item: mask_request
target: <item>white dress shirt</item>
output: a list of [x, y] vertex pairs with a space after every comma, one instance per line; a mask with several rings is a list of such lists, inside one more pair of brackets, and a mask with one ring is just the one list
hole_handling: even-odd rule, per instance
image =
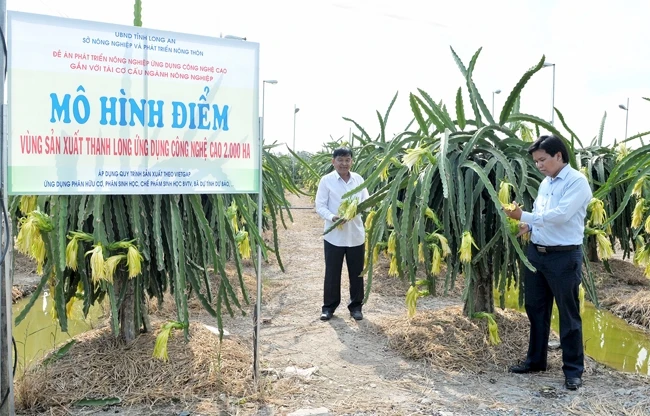
[[[328, 230], [334, 223], [331, 218], [338, 216], [338, 210], [341, 204], [343, 195], [362, 184], [364, 180], [362, 176], [354, 172], [350, 172], [350, 178], [346, 183], [335, 170], [321, 178], [316, 195], [315, 204], [317, 213], [325, 220], [324, 230]], [[355, 247], [364, 244], [365, 240], [365, 230], [361, 215], [357, 215], [351, 220], [343, 224], [342, 229], [336, 228], [324, 236], [324, 239], [331, 244], [340, 247]], [[362, 190], [353, 195], [361, 203], [369, 197], [367, 189], [363, 188]]]
[[534, 202], [532, 213], [522, 211], [521, 221], [532, 227], [531, 241], [535, 244], [547, 246], [578, 245], [583, 243], [586, 212], [587, 206], [593, 196], [587, 179], [584, 175], [567, 164], [554, 178], [547, 176], [540, 184], [537, 197]]

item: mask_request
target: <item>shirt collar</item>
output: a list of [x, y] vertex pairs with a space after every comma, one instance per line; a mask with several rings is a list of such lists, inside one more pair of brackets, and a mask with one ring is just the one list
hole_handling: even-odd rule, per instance
[[[345, 182], [345, 181], [335, 169], [333, 172], [336, 178], [341, 180]], [[350, 173], [350, 177], [348, 181], [353, 179], [353, 176], [351, 171]]]
[[553, 178], [549, 177], [549, 180], [552, 181], [559, 179], [563, 179], [564, 180], [568, 174], [570, 170], [571, 169], [570, 164], [567, 163], [558, 173], [555, 178]]

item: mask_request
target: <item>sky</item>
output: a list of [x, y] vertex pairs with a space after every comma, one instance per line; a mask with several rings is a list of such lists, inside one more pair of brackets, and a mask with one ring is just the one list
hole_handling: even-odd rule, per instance
[[[265, 84], [265, 143], [276, 142], [293, 148], [295, 120], [295, 149], [316, 152], [332, 138], [346, 137], [356, 128], [342, 117], [356, 120], [373, 138], [380, 132], [376, 111], [384, 114], [395, 92], [400, 93], [387, 124], [388, 137], [403, 131], [412, 117], [408, 101], [409, 94], [424, 90], [436, 101], [442, 100], [453, 111], [456, 91], [461, 85], [467, 98], [465, 82], [452, 57], [451, 46], [466, 64], [477, 50], [482, 48], [474, 73], [475, 82], [488, 108], [492, 106], [492, 91], [502, 90], [493, 97], [497, 114], [509, 93], [524, 73], [544, 56], [547, 62], [555, 64], [555, 105], [563, 114], [568, 124], [583, 142], [590, 142], [598, 133], [603, 114], [607, 113], [604, 144], [625, 137], [626, 112], [618, 107], [629, 102], [628, 136], [650, 129], [650, 103], [641, 97], [650, 97], [650, 33], [645, 29], [650, 11], [648, 0], [624, 0], [617, 2], [602, 0], [458, 0], [448, 1], [399, 0], [241, 0], [233, 1], [211, 0], [143, 0], [143, 27], [216, 37], [234, 35], [260, 44], [260, 99], [262, 95], [262, 80], [278, 80], [276, 85]], [[88, 0], [7, 0], [7, 9], [125, 25], [133, 25], [133, 0], [94, 1]], [[553, 95], [553, 67], [547, 67], [536, 73], [523, 91], [521, 111], [550, 120]], [[294, 105], [300, 109], [294, 116]]]

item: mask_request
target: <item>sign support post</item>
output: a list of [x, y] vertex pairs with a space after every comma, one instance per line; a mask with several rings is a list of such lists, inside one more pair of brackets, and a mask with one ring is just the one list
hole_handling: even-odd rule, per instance
[[13, 280], [11, 255], [12, 242], [10, 226], [7, 213], [8, 208], [7, 181], [7, 156], [6, 111], [6, 107], [4, 103], [6, 70], [8, 66], [7, 58], [6, 0], [0, 0], [0, 27], [2, 47], [0, 51], [0, 71], [2, 71], [2, 83], [0, 83], [0, 145], [0, 182], [1, 196], [0, 200], [2, 215], [0, 219], [2, 226], [0, 241], [0, 350], [0, 416], [9, 416], [14, 414], [14, 405], [13, 372], [14, 361], [12, 345], [12, 292]]
[[[261, 303], [262, 281], [262, 275], [261, 271], [262, 265], [262, 251], [261, 244], [257, 244], [257, 281], [256, 302], [254, 314], [253, 356], [253, 376], [256, 381], [259, 380], [260, 369], [259, 366], [259, 340], [261, 325]], [[263, 119], [261, 116], [259, 124], [261, 133], [259, 136], [259, 189], [257, 202], [258, 206], [258, 215], [257, 219], [259, 235], [263, 239], [263, 149]]]

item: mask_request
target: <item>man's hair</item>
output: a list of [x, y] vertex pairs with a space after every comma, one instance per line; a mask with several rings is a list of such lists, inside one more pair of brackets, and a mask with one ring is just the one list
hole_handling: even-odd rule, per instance
[[528, 149], [528, 153], [531, 154], [538, 150], [543, 150], [551, 156], [555, 156], [559, 152], [561, 153], [563, 162], [568, 164], [569, 160], [568, 151], [565, 144], [561, 139], [554, 135], [543, 135], [538, 138]]
[[340, 156], [346, 157], [344, 156], [350, 156], [352, 159], [352, 154], [351, 150], [347, 148], [342, 147], [334, 150], [333, 154], [333, 158], [335, 159]]

